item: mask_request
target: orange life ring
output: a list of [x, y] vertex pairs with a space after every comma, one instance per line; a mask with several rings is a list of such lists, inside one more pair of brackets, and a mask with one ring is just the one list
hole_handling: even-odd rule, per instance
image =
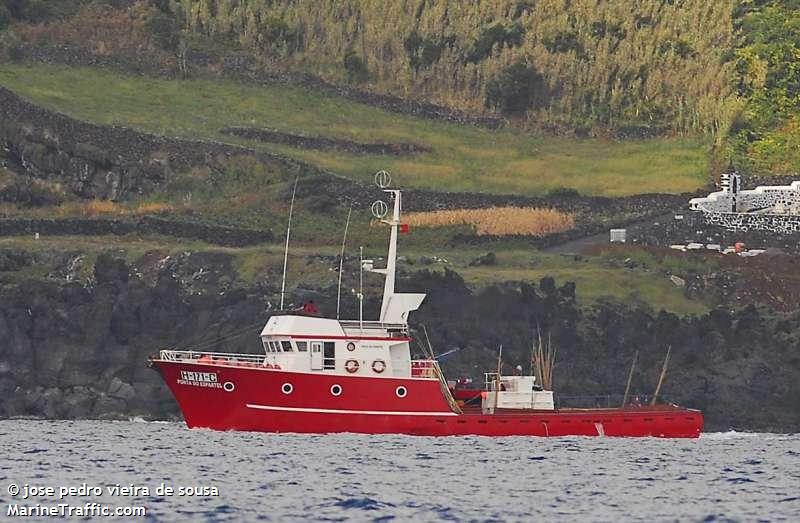
[[345, 367], [344, 365], [345, 370], [349, 373], [354, 373], [358, 371], [359, 367], [359, 363], [357, 360], [353, 359], [348, 359], [345, 363]]
[[372, 366], [372, 370], [376, 373], [380, 373], [384, 372], [386, 368], [386, 364], [384, 360], [380, 359], [377, 359], [373, 361]]

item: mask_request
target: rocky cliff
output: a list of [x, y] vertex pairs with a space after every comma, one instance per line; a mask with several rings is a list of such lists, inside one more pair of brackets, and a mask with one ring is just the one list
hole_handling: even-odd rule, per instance
[[[161, 348], [204, 342], [264, 318], [264, 302], [242, 290], [228, 290], [221, 277], [231, 271], [229, 258], [208, 254], [147, 261], [153, 270], [143, 275], [123, 261], [100, 255], [89, 282], [54, 281], [28, 281], [2, 287], [0, 311], [0, 388], [3, 398], [0, 413], [5, 416], [32, 415], [56, 418], [114, 417], [136, 415], [158, 418], [171, 418], [179, 413], [159, 377], [145, 366], [147, 355]], [[221, 348], [241, 351], [258, 346], [258, 339], [252, 336], [247, 339], [231, 339], [221, 344]], [[6, 262], [14, 264], [25, 265], [26, 260]]]

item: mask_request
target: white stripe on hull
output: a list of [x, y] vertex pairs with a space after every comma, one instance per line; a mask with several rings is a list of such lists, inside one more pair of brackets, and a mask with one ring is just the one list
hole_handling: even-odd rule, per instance
[[247, 407], [253, 409], [294, 412], [317, 413], [344, 414], [386, 415], [399, 416], [457, 416], [452, 412], [423, 412], [401, 411], [382, 411], [360, 410], [329, 409], [311, 408], [280, 407], [274, 406], [269, 406], [253, 404], [246, 404]]

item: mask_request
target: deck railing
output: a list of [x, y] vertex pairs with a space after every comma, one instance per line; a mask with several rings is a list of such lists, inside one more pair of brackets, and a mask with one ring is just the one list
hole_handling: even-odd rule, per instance
[[[159, 352], [159, 359], [164, 361], [197, 363], [202, 364], [223, 365], [260, 366], [268, 368], [282, 368], [275, 360], [279, 361], [283, 358], [276, 358], [274, 354], [267, 355], [230, 353], [164, 349]], [[411, 365], [411, 377], [438, 378], [440, 371], [436, 360], [412, 360]], [[337, 368], [342, 369], [350, 357], [335, 359], [325, 357], [323, 361], [327, 364], [333, 363], [333, 367], [316, 370], [333, 370]], [[284, 358], [287, 356], [292, 357], [307, 357], [308, 352], [292, 352], [279, 354]], [[337, 367], [336, 363], [342, 364]]]
[[387, 331], [391, 333], [396, 333], [404, 335], [408, 335], [409, 331], [407, 323], [386, 323], [378, 321], [363, 321], [363, 322], [356, 320], [340, 320], [340, 324], [343, 329], [352, 330], [361, 330], [365, 331], [372, 330]]
[[223, 363], [230, 362], [256, 364], [264, 366], [268, 363], [266, 355], [248, 354], [196, 351], [168, 350], [166, 349], [159, 352], [160, 359], [167, 361], [173, 361], [180, 362], [187, 361], [202, 362], [200, 360], [207, 360], [201, 363]]

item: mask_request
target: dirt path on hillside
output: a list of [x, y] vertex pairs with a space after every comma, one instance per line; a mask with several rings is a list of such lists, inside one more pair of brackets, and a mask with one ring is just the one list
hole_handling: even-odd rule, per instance
[[[555, 254], [576, 254], [581, 253], [592, 247], [604, 245], [610, 243], [610, 237], [609, 230], [605, 232], [565, 242], [542, 249], [543, 252]], [[650, 228], [655, 224], [674, 219], [674, 216], [679, 213], [672, 212], [641, 220], [634, 221], [624, 227], [619, 227], [627, 229], [627, 237], [635, 237], [637, 232], [643, 229]]]

